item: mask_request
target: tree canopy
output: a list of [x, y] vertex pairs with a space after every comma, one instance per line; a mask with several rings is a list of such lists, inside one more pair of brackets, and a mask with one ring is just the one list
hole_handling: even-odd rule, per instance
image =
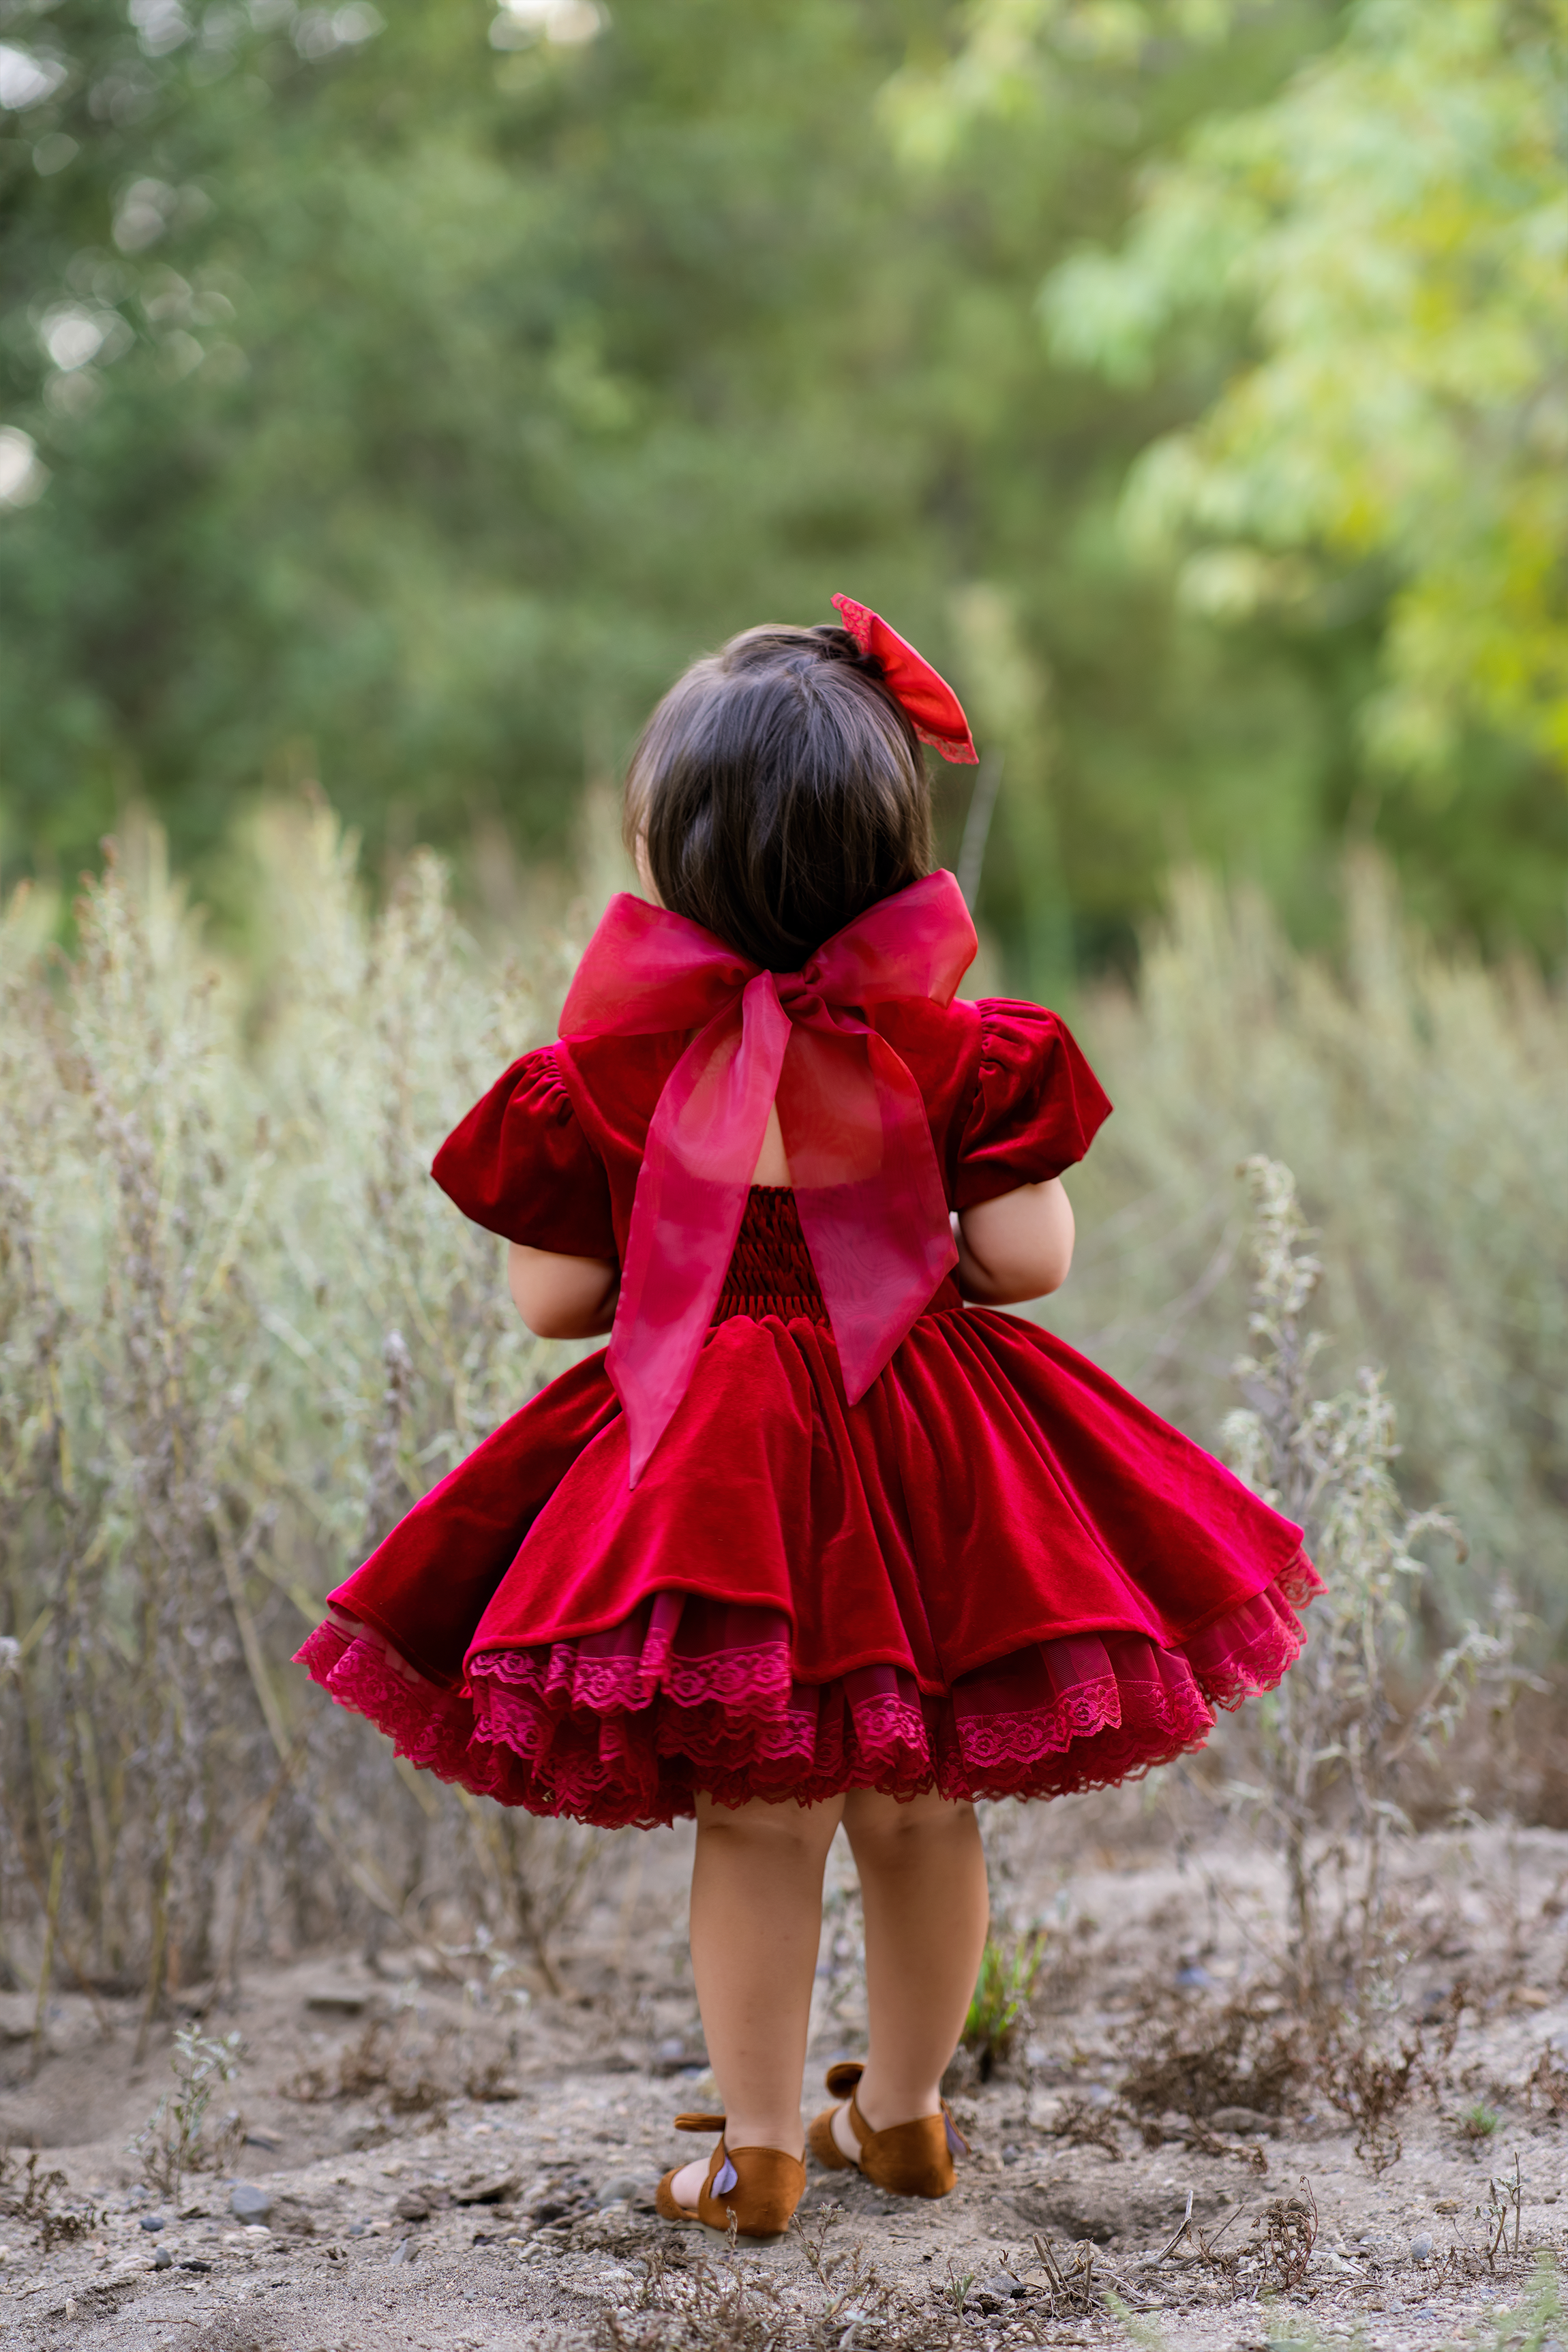
[[1271, 608], [1321, 631], [1369, 601], [1385, 611], [1378, 675], [1358, 714], [1369, 761], [1430, 805], [1449, 799], [1485, 755], [1477, 735], [1489, 732], [1521, 762], [1568, 772], [1568, 180], [1561, 131], [1568, 95], [1568, 8], [1554, 0], [1459, 0], [1437, 9], [1415, 0], [1355, 0], [1338, 41], [1261, 106], [1197, 125], [1179, 155], [1151, 173], [1119, 250], [1080, 252], [1056, 268], [1045, 301], [1056, 352], [1125, 383], [1150, 381], [1176, 327], [1238, 315], [1252, 336], [1248, 354], [1194, 424], [1157, 439], [1134, 466], [1126, 504], [1131, 530], [1180, 560], [1179, 590], [1193, 608], [1232, 618]]
[[[501, 824], [522, 849], [565, 840], [584, 783], [613, 773], [652, 701], [692, 653], [768, 616], [822, 618], [841, 587], [885, 610], [973, 699], [986, 739], [1005, 758], [981, 897], [1018, 982], [1118, 955], [1177, 854], [1259, 876], [1308, 936], [1331, 920], [1328, 877], [1348, 824], [1382, 834], [1442, 921], [1556, 947], [1568, 840], [1551, 730], [1454, 680], [1435, 791], [1379, 795], [1379, 761], [1395, 740], [1436, 740], [1402, 647], [1424, 579], [1528, 583], [1498, 545], [1535, 457], [1500, 457], [1468, 520], [1423, 512], [1441, 475], [1446, 388], [1439, 353], [1413, 382], [1432, 419], [1422, 491], [1380, 485], [1377, 399], [1396, 336], [1348, 280], [1334, 300], [1363, 320], [1345, 363], [1366, 381], [1339, 425], [1325, 417], [1303, 474], [1335, 471], [1359, 522], [1298, 497], [1299, 530], [1259, 527], [1270, 503], [1264, 426], [1247, 385], [1308, 371], [1280, 352], [1268, 289], [1290, 274], [1291, 237], [1325, 275], [1346, 219], [1383, 218], [1390, 163], [1362, 151], [1425, 103], [1398, 77], [1476, 79], [1473, 62], [1415, 29], [1390, 35], [1387, 94], [1363, 20], [1375, 12], [1291, 0], [9, 0], [0, 30], [0, 866], [70, 867], [133, 797], [169, 824], [178, 856], [217, 856], [237, 814], [253, 797], [309, 773], [373, 840], [460, 848]], [[1547, 169], [1522, 112], [1546, 67], [1507, 46], [1500, 108], [1513, 124], [1473, 166], [1498, 219]], [[1531, 289], [1520, 257], [1510, 292], [1482, 242], [1470, 261], [1434, 229], [1405, 256], [1416, 308], [1468, 300], [1467, 270], [1487, 280], [1500, 320]], [[1121, 526], [1129, 475], [1179, 539], [1152, 560]], [[938, 814], [952, 857], [967, 807], [967, 772], [941, 779]], [[1314, 191], [1308, 116], [1328, 106], [1340, 133]], [[1223, 534], [1180, 483], [1234, 485]], [[1316, 296], [1320, 361], [1341, 331], [1328, 285]], [[1413, 185], [1443, 164], [1435, 131], [1409, 165]], [[1521, 657], [1533, 679], [1552, 666], [1544, 639]]]

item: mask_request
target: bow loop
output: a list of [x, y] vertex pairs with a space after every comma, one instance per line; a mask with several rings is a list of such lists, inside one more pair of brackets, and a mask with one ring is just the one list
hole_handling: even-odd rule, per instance
[[836, 1338], [848, 1402], [865, 1393], [956, 1258], [924, 1101], [908, 1066], [863, 1016], [873, 1005], [916, 997], [947, 1004], [976, 950], [974, 932], [953, 877], [939, 872], [872, 908], [825, 945], [798, 973], [778, 975], [753, 965], [687, 919], [624, 895], [613, 900], [586, 951], [563, 1012], [563, 1036], [697, 1029], [657, 1103], [637, 1181], [607, 1368], [626, 1412], [634, 1486], [685, 1392], [731, 1255], [772, 1108], [776, 1102], [801, 1223]]
[[878, 614], [845, 595], [836, 594], [831, 600], [861, 654], [877, 661], [885, 687], [904, 711], [919, 740], [934, 747], [948, 762], [975, 764], [978, 759], [969, 725], [956, 693], [933, 667]]

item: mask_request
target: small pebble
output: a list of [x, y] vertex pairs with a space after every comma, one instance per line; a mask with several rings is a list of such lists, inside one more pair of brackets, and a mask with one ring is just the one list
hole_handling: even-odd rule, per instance
[[152, 2233], [161, 2232], [166, 2225], [163, 2217], [157, 2215], [144, 2215], [140, 2218], [140, 2226], [142, 2231]]
[[1411, 2258], [1417, 2263], [1426, 2263], [1433, 2253], [1433, 2241], [1427, 2233], [1420, 2233], [1412, 2238], [1410, 2244]]
[[250, 2183], [237, 2182], [231, 2190], [230, 2208], [237, 2219], [246, 2223], [264, 2222], [272, 2210], [273, 2200], [268, 2190]]
[[174, 2258], [172, 2250], [165, 2246], [159, 2246], [154, 2250], [153, 2266], [157, 2272], [173, 2267]]
[[640, 2178], [628, 2173], [615, 2176], [605, 2181], [598, 2191], [596, 2201], [601, 2210], [617, 2202], [635, 2200], [644, 2191], [647, 2185]]

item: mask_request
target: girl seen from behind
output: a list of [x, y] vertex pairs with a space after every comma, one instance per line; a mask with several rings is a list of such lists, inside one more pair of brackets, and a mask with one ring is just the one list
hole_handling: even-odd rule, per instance
[[[1074, 1224], [1062, 1181], [1110, 1108], [1064, 1024], [1033, 1004], [956, 999], [976, 940], [955, 882], [932, 870], [921, 739], [952, 760], [975, 756], [957, 698], [877, 614], [837, 597], [844, 626], [752, 628], [689, 670], [656, 709], [629, 767], [626, 821], [644, 893], [615, 899], [584, 956], [554, 1044], [513, 1064], [441, 1148], [434, 1174], [462, 1211], [509, 1241], [511, 1295], [541, 1335], [611, 1340], [531, 1400], [424, 1499], [339, 1591], [300, 1658], [335, 1698], [377, 1723], [414, 1763], [502, 1802], [612, 1826], [697, 1819], [689, 1929], [695, 1981], [723, 2116], [678, 2118], [718, 2144], [658, 2183], [659, 2211], [763, 2238], [784, 2230], [805, 2187], [804, 2150], [903, 2195], [944, 2195], [961, 2148], [938, 2088], [961, 2032], [987, 1930], [986, 1880], [973, 1801], [1106, 1786], [1203, 1745], [1222, 1706], [1274, 1685], [1301, 1647], [1297, 1611], [1319, 1587], [1295, 1528], [1065, 1343], [1004, 1309], [1055, 1290], [1069, 1269]], [[803, 2134], [800, 2099], [826, 1851], [842, 1823], [863, 1887], [868, 2029], [866, 2061], [829, 2069], [830, 2104]]]

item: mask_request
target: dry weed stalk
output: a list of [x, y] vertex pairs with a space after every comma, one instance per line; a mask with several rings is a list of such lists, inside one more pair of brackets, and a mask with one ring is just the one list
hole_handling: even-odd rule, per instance
[[[1289, 1897], [1289, 1969], [1304, 2005], [1347, 2000], [1363, 2020], [1385, 2003], [1401, 1959], [1387, 1875], [1389, 1838], [1412, 1828], [1397, 1795], [1401, 1765], [1415, 1751], [1430, 1757], [1451, 1738], [1479, 1689], [1505, 1717], [1527, 1676], [1514, 1656], [1521, 1618], [1505, 1592], [1489, 1630], [1470, 1622], [1439, 1660], [1422, 1697], [1403, 1716], [1394, 1695], [1408, 1641], [1411, 1602], [1431, 1573], [1415, 1548], [1425, 1538], [1441, 1536], [1464, 1551], [1458, 1530], [1442, 1512], [1405, 1513], [1394, 1483], [1394, 1415], [1380, 1373], [1363, 1370], [1353, 1389], [1325, 1399], [1314, 1393], [1310, 1372], [1325, 1340], [1305, 1320], [1321, 1273], [1289, 1168], [1258, 1156], [1246, 1164], [1253, 1207], [1252, 1351], [1236, 1368], [1247, 1403], [1225, 1423], [1225, 1449], [1240, 1476], [1300, 1525], [1327, 1588], [1310, 1609], [1307, 1651], [1274, 1695], [1254, 1709], [1259, 1776], [1227, 1790], [1236, 1806], [1264, 1815], [1282, 1844]], [[1350, 1841], [1359, 1852], [1358, 1886], [1331, 1917], [1322, 1900], [1330, 1850], [1344, 1864]]]
[[1511, 2179], [1505, 2172], [1500, 2180], [1490, 2178], [1488, 2184], [1488, 2203], [1485, 2216], [1489, 2229], [1488, 2263], [1492, 2267], [1500, 2252], [1509, 2252], [1516, 2260], [1520, 2254], [1522, 2225], [1522, 2181], [1519, 2155], [1515, 2152]]
[[[1389, 868], [1363, 851], [1346, 863], [1342, 942], [1333, 957], [1301, 954], [1258, 889], [1193, 871], [1173, 877], [1166, 919], [1145, 939], [1135, 985], [1090, 992], [1080, 1029], [1092, 1059], [1120, 1073], [1118, 1112], [1073, 1180], [1081, 1235], [1071, 1282], [1052, 1304], [1051, 1325], [1185, 1430], [1213, 1430], [1227, 1407], [1226, 1368], [1234, 1353], [1229, 1277], [1245, 1241], [1228, 1177], [1240, 1160], [1258, 1150], [1291, 1167], [1319, 1221], [1326, 1291], [1347, 1361], [1388, 1365], [1405, 1436], [1401, 1482], [1412, 1496], [1443, 1499], [1467, 1531], [1479, 1571], [1433, 1559], [1446, 1613], [1488, 1619], [1491, 1584], [1504, 1578], [1555, 1641], [1568, 1617], [1568, 1583], [1558, 1569], [1568, 1456], [1562, 1299], [1568, 1276], [1568, 993], [1560, 976], [1434, 944], [1407, 919]], [[1551, 1767], [1544, 1748], [1523, 1759], [1536, 1786]]]
[[54, 1980], [146, 1992], [145, 2028], [163, 1997], [233, 1972], [265, 1927], [308, 1939], [350, 1923], [439, 1929], [433, 1905], [521, 1947], [540, 1978], [593, 1872], [598, 1842], [569, 1824], [536, 1825], [389, 1769], [384, 1741], [326, 1705], [285, 1662], [372, 1538], [564, 1360], [525, 1334], [507, 1302], [499, 1244], [463, 1224], [427, 1180], [433, 1145], [541, 1022], [522, 971], [486, 980], [452, 918], [438, 862], [419, 856], [374, 919], [362, 903], [351, 846], [321, 808], [260, 820], [249, 845], [259, 964], [247, 976], [221, 968], [147, 834], [84, 890], [71, 962], [53, 961], [32, 901], [18, 894], [0, 916], [0, 1652], [7, 1703], [0, 1712], [0, 1979], [35, 1994], [39, 2037]]
[[1153, 1987], [1128, 2031], [1132, 2058], [1120, 2083], [1121, 2099], [1136, 2118], [1144, 2119], [1151, 2146], [1161, 2142], [1157, 2118], [1173, 2112], [1199, 2123], [1229, 2107], [1277, 2117], [1298, 2097], [1307, 2079], [1310, 2062], [1303, 2025], [1242, 1994], [1217, 2007], [1201, 2000], [1177, 2001], [1173, 2013], [1171, 1994], [1163, 1985]]
[[1535, 2065], [1521, 2085], [1526, 2111], [1534, 2111], [1539, 2107], [1547, 2120], [1559, 2125], [1568, 2115], [1568, 2065], [1558, 2050], [1548, 2042], [1542, 2047]]
[[279, 2086], [281, 2095], [302, 2105], [328, 2104], [340, 2100], [374, 2100], [390, 2116], [444, 2114], [447, 2103], [459, 2095], [491, 2101], [515, 2098], [516, 2033], [502, 2043], [483, 2044], [448, 2021], [430, 2032], [416, 2028], [412, 2003], [402, 2000], [392, 2016], [374, 2016], [329, 2061], [309, 2063]]
[[728, 2261], [720, 2270], [702, 2258], [689, 2267], [676, 2267], [663, 2248], [643, 2257], [644, 2276], [629, 2307], [603, 2309], [597, 2316], [594, 2341], [606, 2352], [780, 2352], [787, 2338], [776, 2284], [770, 2278], [744, 2273]]
[[1378, 2177], [1400, 2158], [1403, 2144], [1396, 2118], [1424, 2074], [1424, 2039], [1419, 2031], [1401, 2041], [1395, 2053], [1375, 2045], [1363, 2032], [1349, 2030], [1342, 2013], [1323, 2013], [1318, 2020], [1317, 2075], [1327, 2097], [1354, 2128], [1354, 2154]]
[[907, 2352], [941, 2352], [958, 2339], [963, 2301], [973, 2281], [964, 2279], [955, 2303], [938, 2286], [939, 2312], [911, 2302], [883, 2283], [859, 2242], [834, 2250], [830, 2239], [843, 2215], [830, 2204], [809, 2225], [792, 2221], [792, 2236], [820, 2300], [805, 2314], [788, 2308], [778, 2279], [737, 2263], [735, 2231], [717, 2265], [702, 2255], [682, 2261], [682, 2249], [663, 2242], [641, 2256], [643, 2277], [628, 2302], [598, 2313], [593, 2339], [603, 2352], [871, 2352], [896, 2346]]
[[1088, 2241], [1078, 2243], [1066, 2256], [1058, 2256], [1047, 2238], [1037, 2234], [1031, 2241], [1044, 2275], [1049, 2316], [1055, 2320], [1097, 2317], [1106, 2309], [1107, 2285], [1115, 2275], [1105, 2272], [1096, 2274], [1097, 2249]]
[[87, 2237], [95, 2224], [93, 2210], [68, 2204], [69, 2189], [66, 2175], [57, 2168], [41, 2173], [38, 2151], [30, 2151], [24, 2168], [12, 2149], [0, 2147], [0, 2214], [34, 2225], [38, 2230], [40, 2249], [45, 2254]]
[[1048, 2135], [1077, 2146], [1097, 2147], [1113, 2161], [1121, 2161], [1123, 2153], [1111, 2110], [1096, 2106], [1082, 2097], [1066, 2099], [1047, 2127]]
[[1258, 2231], [1267, 2267], [1279, 2291], [1289, 2294], [1299, 2288], [1306, 2279], [1320, 2231], [1319, 2210], [1309, 2183], [1303, 2179], [1300, 2191], [1271, 2201], [1262, 2211]]
[[821, 2209], [813, 2226], [803, 2226], [796, 2215], [790, 2225], [822, 2300], [817, 2316], [820, 2327], [837, 2341], [854, 2341], [859, 2330], [879, 2328], [889, 2317], [895, 2300], [891, 2289], [884, 2284], [875, 2264], [867, 2261], [863, 2242], [858, 2240], [835, 2251], [830, 2248], [830, 2235], [842, 2218], [842, 2210], [833, 2203]]

